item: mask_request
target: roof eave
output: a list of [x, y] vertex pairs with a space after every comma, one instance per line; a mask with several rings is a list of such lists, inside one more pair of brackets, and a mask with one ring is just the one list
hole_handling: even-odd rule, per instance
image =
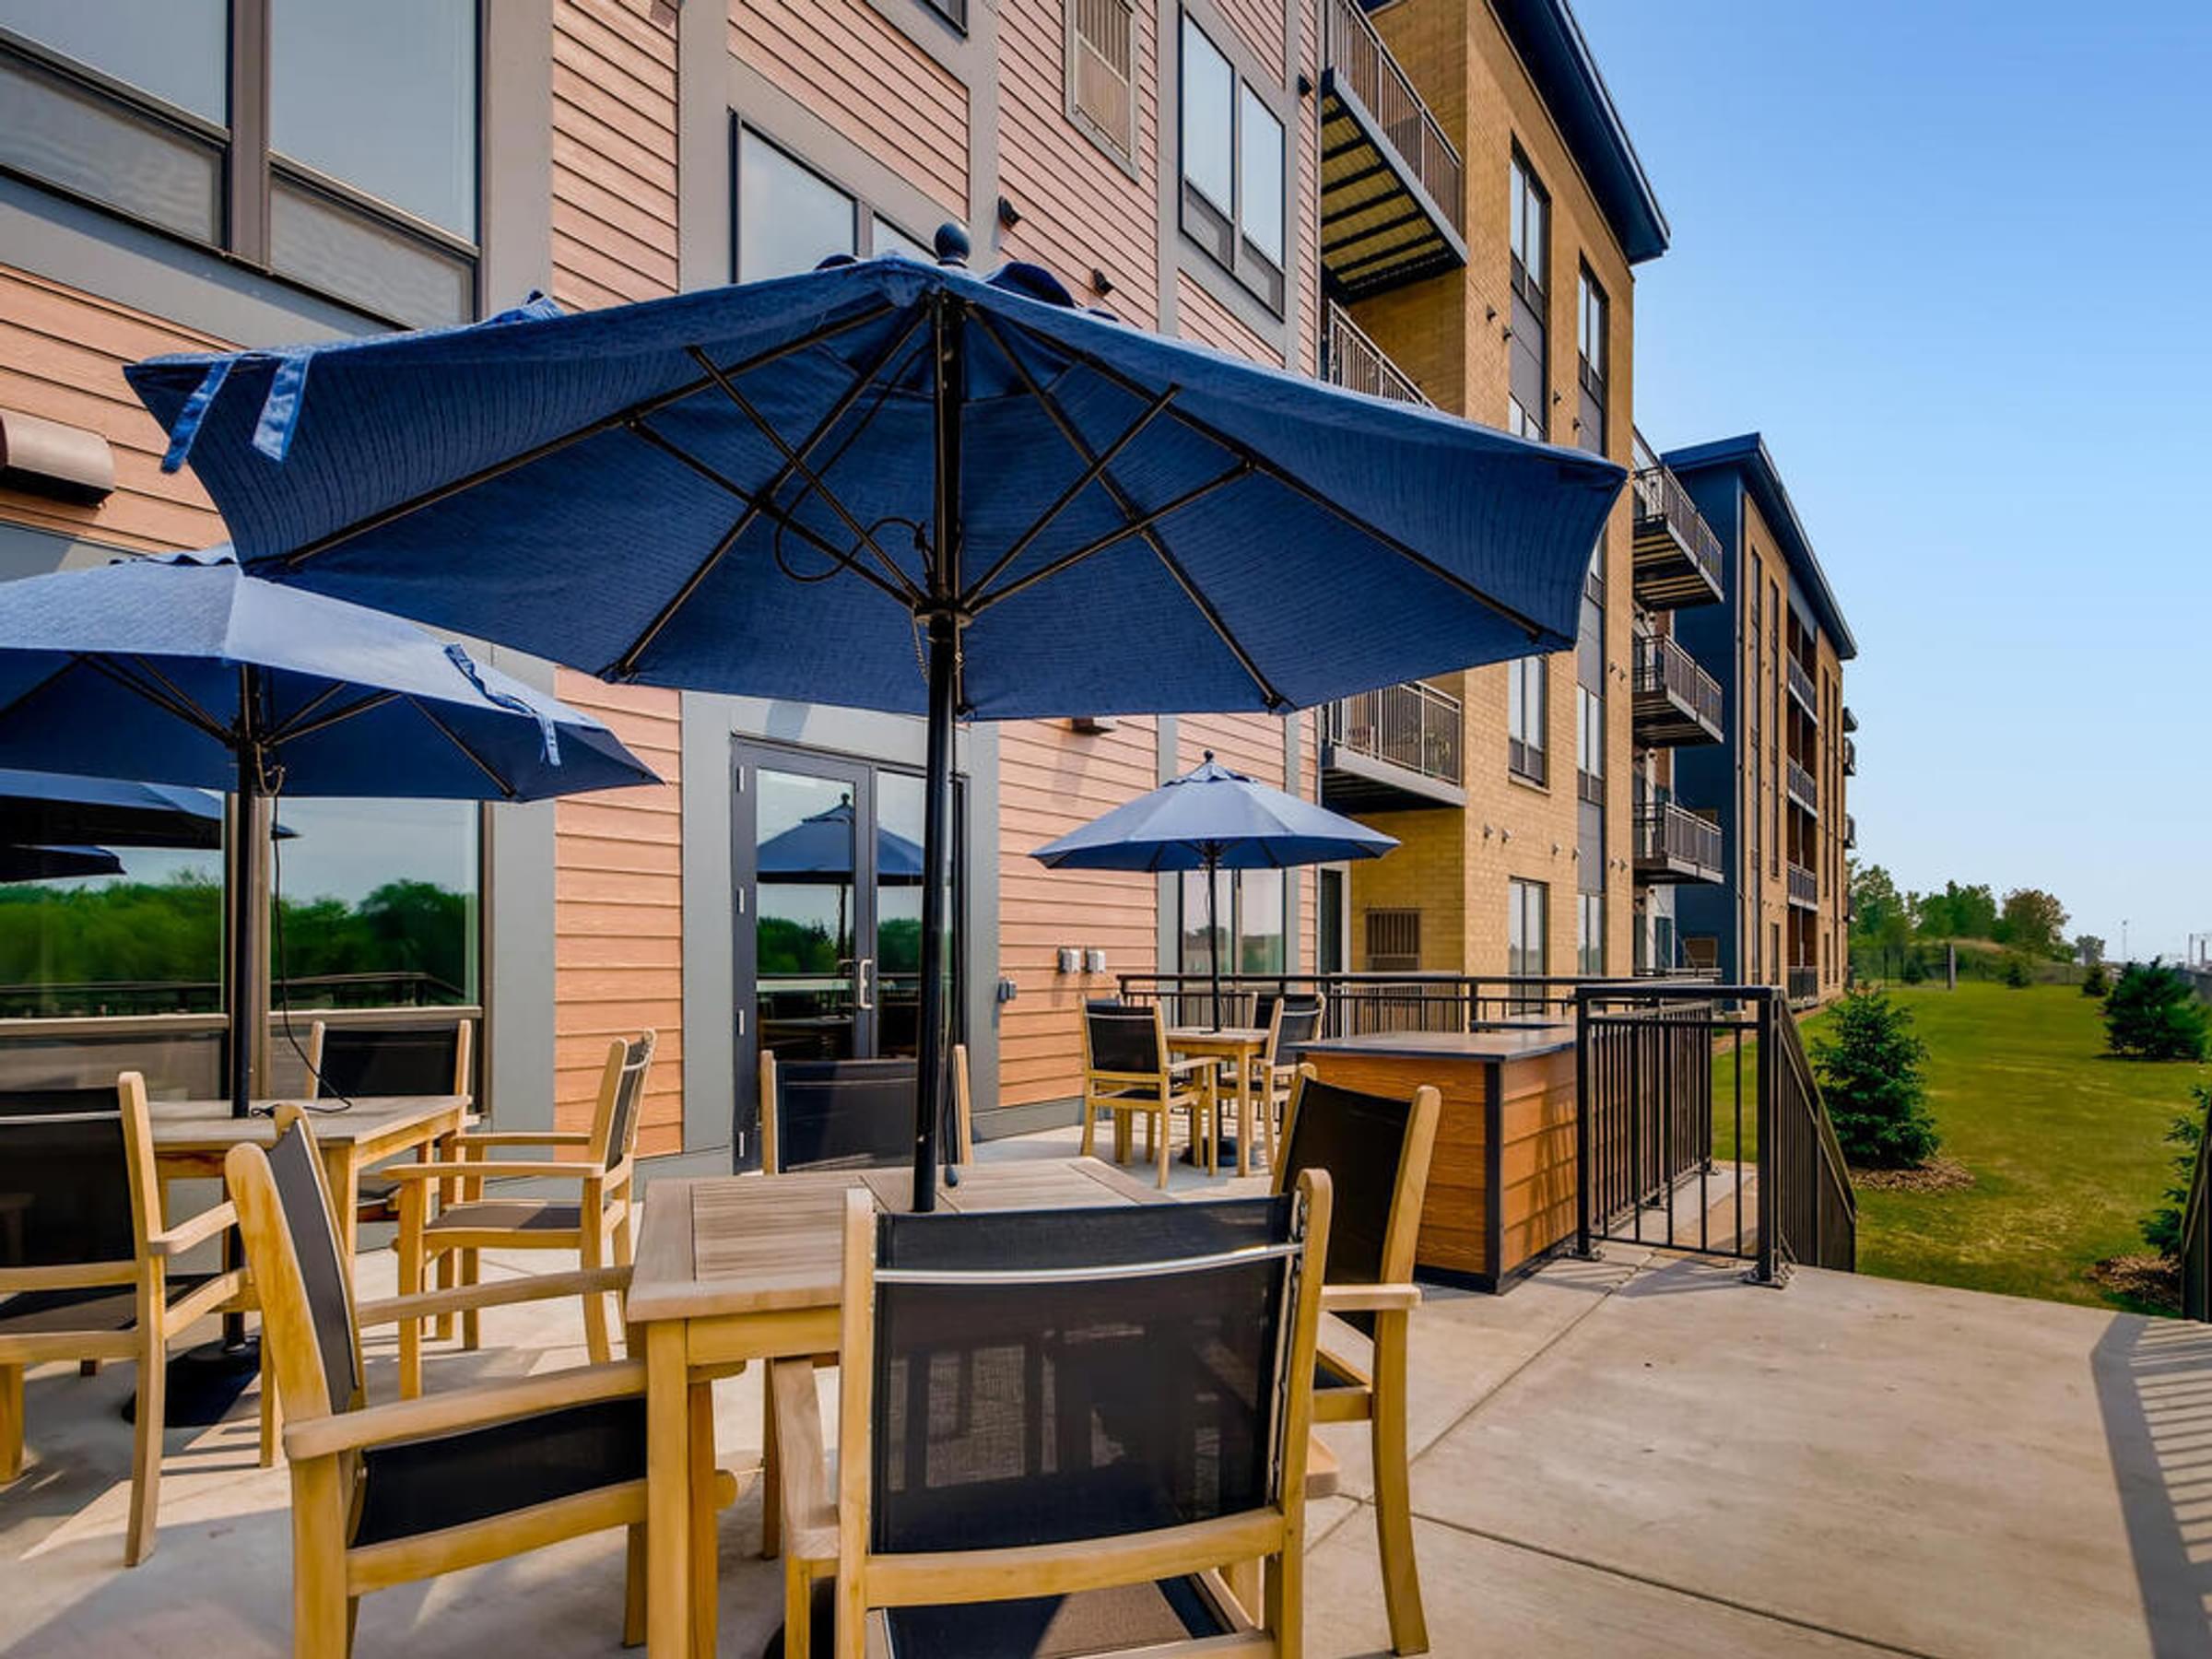
[[1761, 433], [1755, 432], [1670, 450], [1660, 457], [1665, 465], [1678, 475], [1721, 468], [1735, 470], [1758, 502], [1763, 516], [1783, 543], [1784, 554], [1810, 595], [1824, 629], [1830, 634], [1839, 660], [1851, 661], [1858, 654], [1854, 638]]

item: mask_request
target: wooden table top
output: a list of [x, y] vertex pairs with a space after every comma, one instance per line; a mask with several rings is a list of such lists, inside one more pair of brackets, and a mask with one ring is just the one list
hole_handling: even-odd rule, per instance
[[[276, 1135], [273, 1110], [281, 1100], [253, 1101], [265, 1112], [243, 1119], [232, 1118], [229, 1100], [171, 1100], [148, 1102], [156, 1151], [221, 1150], [237, 1144], [274, 1145]], [[324, 1143], [360, 1141], [407, 1129], [470, 1105], [466, 1095], [359, 1097], [342, 1110], [317, 1110], [311, 1114], [317, 1141]]]
[[1264, 1048], [1270, 1033], [1266, 1028], [1223, 1027], [1218, 1030], [1202, 1026], [1172, 1026], [1167, 1030], [1167, 1040], [1171, 1047], [1179, 1048], [1216, 1047], [1225, 1049]]
[[[835, 1307], [841, 1298], [842, 1216], [847, 1192], [865, 1185], [886, 1209], [905, 1209], [912, 1200], [912, 1171], [900, 1170], [805, 1171], [783, 1174], [655, 1180], [649, 1191], [625, 1312], [630, 1324]], [[1097, 1159], [1015, 1160], [964, 1168], [958, 1186], [939, 1185], [939, 1207], [950, 1211], [1077, 1207], [1169, 1201], [1165, 1194]]]

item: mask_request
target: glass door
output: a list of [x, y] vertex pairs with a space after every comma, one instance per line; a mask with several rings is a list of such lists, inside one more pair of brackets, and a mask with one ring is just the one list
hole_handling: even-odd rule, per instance
[[736, 1095], [734, 1131], [737, 1168], [758, 1162], [758, 1063], [764, 1049], [790, 1061], [912, 1056], [917, 1053], [924, 794], [920, 777], [835, 756], [740, 743], [735, 753], [733, 806]]

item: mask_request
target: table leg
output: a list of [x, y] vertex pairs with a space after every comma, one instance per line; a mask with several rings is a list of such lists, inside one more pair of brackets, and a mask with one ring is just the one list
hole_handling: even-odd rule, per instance
[[688, 1659], [693, 1635], [689, 1606], [690, 1429], [685, 1333], [681, 1321], [654, 1322], [646, 1330], [648, 1436], [647, 1505], [647, 1625], [649, 1659]]
[[354, 1147], [348, 1143], [328, 1142], [324, 1145], [326, 1175], [338, 1230], [342, 1257], [350, 1278], [353, 1261], [358, 1248], [359, 1165]]
[[715, 1659], [717, 1648], [718, 1594], [718, 1515], [715, 1504], [714, 1423], [712, 1382], [703, 1380], [689, 1385], [690, 1434], [689, 1533], [689, 1587], [693, 1654], [696, 1659]]
[[1252, 1055], [1241, 1050], [1237, 1055], [1239, 1130], [1236, 1157], [1236, 1172], [1240, 1177], [1250, 1173], [1250, 1153], [1253, 1125], [1252, 1083]]

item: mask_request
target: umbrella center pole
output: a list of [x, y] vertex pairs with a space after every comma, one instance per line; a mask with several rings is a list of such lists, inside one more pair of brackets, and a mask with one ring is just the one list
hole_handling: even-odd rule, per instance
[[255, 987], [258, 981], [261, 943], [257, 899], [261, 887], [261, 862], [256, 855], [261, 762], [257, 743], [241, 733], [237, 751], [238, 762], [230, 876], [229, 1018], [229, 1084], [232, 1117], [242, 1119], [249, 1114], [253, 1073]]
[[918, 1213], [934, 1209], [947, 1059], [950, 877], [954, 853], [953, 771], [959, 656], [958, 625], [950, 614], [931, 617], [927, 629], [929, 700], [925, 768], [924, 873], [920, 958], [920, 996], [917, 1066], [919, 1101], [914, 1154], [913, 1207]]

